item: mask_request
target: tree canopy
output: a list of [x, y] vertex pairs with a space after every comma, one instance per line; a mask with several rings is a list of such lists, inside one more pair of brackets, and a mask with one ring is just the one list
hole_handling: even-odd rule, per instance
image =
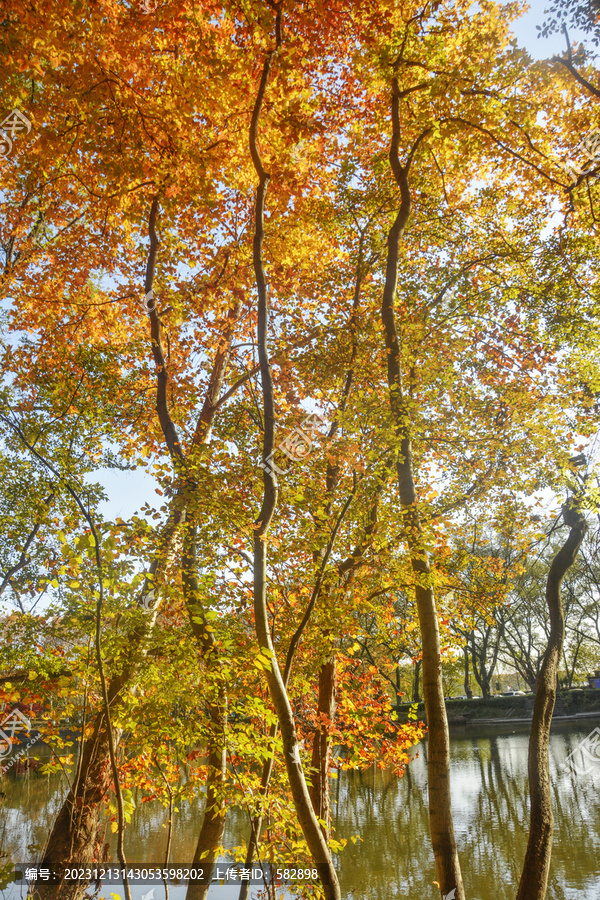
[[[426, 725], [395, 721], [402, 659], [422, 670], [427, 719], [431, 834], [440, 894], [465, 898], [452, 824], [443, 668], [464, 651], [485, 696], [505, 637], [535, 613], [543, 636], [547, 613], [536, 584], [562, 553], [535, 559], [549, 529], [569, 527], [570, 569], [598, 500], [591, 443], [599, 425], [598, 170], [594, 144], [600, 83], [593, 56], [569, 45], [562, 59], [533, 61], [511, 36], [518, 3], [245, 0], [229, 3], [170, 0], [155, 5], [109, 0], [61, 5], [6, 0], [0, 23], [3, 137], [0, 177], [2, 273], [0, 562], [3, 700], [38, 709], [46, 740], [64, 752], [54, 710], [80, 728], [81, 745], [70, 750], [74, 776], [42, 858], [86, 863], [99, 857], [107, 825], [116, 836], [119, 861], [135, 801], [165, 803], [206, 795], [195, 860], [213, 866], [221, 851], [227, 810], [239, 805], [252, 821], [252, 837], [237, 857], [251, 863], [258, 849], [276, 864], [294, 857], [318, 868], [320, 883], [305, 889], [333, 900], [341, 895], [332, 855], [344, 850], [330, 826], [330, 767], [385, 766], [402, 775]], [[144, 473], [149, 497], [128, 521], [113, 515], [104, 482], [110, 471]], [[567, 15], [596, 41], [596, 5], [554, 3], [549, 31]], [[40, 897], [80, 897], [83, 886], [36, 886]], [[207, 885], [189, 884], [190, 900], [206, 897]], [[542, 874], [534, 897], [546, 895]]]

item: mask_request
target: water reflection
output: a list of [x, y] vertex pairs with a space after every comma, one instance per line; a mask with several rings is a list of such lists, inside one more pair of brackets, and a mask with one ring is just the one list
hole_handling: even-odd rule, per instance
[[[344, 897], [365, 900], [387, 900], [391, 897], [435, 898], [435, 867], [429, 841], [425, 741], [402, 780], [383, 770], [343, 773], [332, 784], [334, 826], [338, 837], [348, 838], [348, 845], [337, 862]], [[528, 812], [527, 771], [528, 733], [495, 733], [452, 737], [452, 787], [455, 825], [468, 900], [513, 900], [526, 847]], [[600, 765], [586, 777], [557, 772], [557, 767], [597, 723], [555, 728], [551, 737], [551, 772], [555, 818], [555, 836], [548, 900], [597, 900], [600, 895]], [[27, 847], [42, 846], [66, 789], [65, 776], [30, 773], [4, 777], [0, 825], [0, 848], [15, 860], [25, 860], [35, 855]], [[140, 804], [126, 833], [126, 852], [130, 859], [156, 863], [163, 860], [166, 841], [165, 811], [158, 803]], [[172, 860], [192, 860], [202, 809], [202, 803], [180, 803], [174, 830]], [[237, 809], [228, 819], [224, 845], [233, 846], [243, 842], [249, 829], [245, 814]], [[210, 894], [225, 900], [226, 891], [217, 889]]]
[[[490, 735], [452, 739], [452, 789], [455, 826], [467, 896], [472, 900], [514, 900], [527, 841], [528, 814], [527, 733]], [[348, 846], [340, 860], [340, 876], [344, 896], [386, 900], [391, 897], [434, 897], [435, 864], [429, 842], [426, 783], [426, 744], [400, 782], [385, 772], [348, 773], [340, 780], [335, 820], [340, 836], [361, 835], [362, 842]], [[555, 836], [548, 900], [596, 900], [600, 895], [600, 770], [578, 780], [569, 773], [559, 774], [556, 770], [575, 746], [592, 728], [594, 724], [570, 729], [568, 733], [554, 730], [551, 737], [551, 771], [555, 817]]]

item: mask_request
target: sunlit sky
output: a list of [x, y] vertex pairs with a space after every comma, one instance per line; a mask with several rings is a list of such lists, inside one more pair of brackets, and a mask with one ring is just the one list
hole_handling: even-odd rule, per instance
[[[550, 0], [530, 0], [529, 11], [512, 25], [512, 29], [520, 45], [526, 48], [531, 56], [537, 59], [547, 58], [557, 54], [562, 54], [566, 48], [564, 35], [560, 32], [551, 36], [547, 39], [538, 39], [536, 26], [541, 26], [547, 17], [544, 12], [550, 6]], [[584, 39], [584, 35], [575, 29], [569, 28], [569, 36], [572, 44]]]

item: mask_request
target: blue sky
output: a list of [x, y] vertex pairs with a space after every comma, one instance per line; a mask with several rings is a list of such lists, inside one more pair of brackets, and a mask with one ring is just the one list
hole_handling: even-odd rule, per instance
[[[512, 25], [512, 29], [516, 36], [519, 44], [527, 49], [531, 56], [537, 59], [547, 58], [557, 54], [562, 54], [566, 47], [564, 35], [560, 32], [551, 36], [547, 39], [538, 39], [536, 26], [541, 26], [546, 18], [545, 11], [550, 6], [550, 0], [530, 0], [529, 11]], [[570, 28], [569, 35], [572, 44], [584, 39], [582, 33]]]

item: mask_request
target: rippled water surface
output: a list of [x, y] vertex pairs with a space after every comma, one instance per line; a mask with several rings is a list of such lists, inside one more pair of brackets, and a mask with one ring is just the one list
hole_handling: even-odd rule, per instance
[[[432, 883], [436, 877], [428, 830], [425, 741], [402, 780], [380, 770], [344, 773], [332, 783], [336, 837], [359, 838], [355, 845], [351, 841], [337, 860], [344, 899], [385, 900], [392, 898], [440, 898]], [[471, 731], [452, 736], [452, 784], [454, 820], [468, 900], [514, 900], [527, 840], [528, 804], [527, 775], [528, 732], [500, 733], [496, 730], [471, 736]], [[556, 726], [551, 735], [551, 772], [555, 821], [555, 834], [548, 900], [600, 900], [600, 763], [580, 777], [556, 770], [570, 752], [599, 722], [591, 722]], [[59, 775], [45, 776], [35, 772], [5, 777], [0, 812], [0, 846], [14, 860], [32, 859], [29, 845], [41, 846], [62, 799], [64, 782]], [[155, 862], [163, 858], [165, 840], [164, 809], [157, 804], [140, 804], [126, 833], [126, 853], [131, 860]], [[201, 804], [181, 804], [175, 828], [172, 858], [182, 862], [192, 860], [201, 812]], [[227, 820], [226, 846], [234, 846], [246, 838], [247, 820], [241, 811], [235, 811]], [[210, 892], [211, 900], [236, 898], [238, 890], [214, 887]], [[170, 900], [183, 900], [183, 889], [171, 891]], [[164, 890], [157, 886], [154, 898], [162, 900]], [[134, 889], [134, 900], [144, 892]]]

